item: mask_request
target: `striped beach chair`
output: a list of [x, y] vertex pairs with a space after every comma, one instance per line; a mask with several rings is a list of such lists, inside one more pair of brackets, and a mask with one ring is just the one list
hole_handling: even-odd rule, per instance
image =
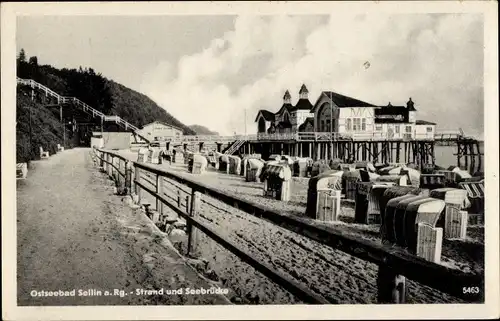
[[445, 175], [441, 174], [422, 174], [420, 177], [420, 187], [422, 188], [426, 188], [431, 190], [433, 189], [442, 188], [446, 186], [445, 179]]
[[395, 185], [390, 182], [385, 183], [365, 182], [358, 182], [355, 199], [355, 222], [363, 224], [375, 224], [380, 223], [380, 199], [383, 195], [386, 189]]
[[277, 200], [286, 201], [290, 201], [290, 193], [291, 183], [290, 185], [292, 174], [290, 169], [287, 165], [273, 164], [266, 164], [260, 179], [264, 181], [264, 196], [268, 196], [273, 198]]
[[485, 196], [484, 187], [484, 179], [479, 181], [475, 181], [463, 182], [459, 183], [459, 187], [467, 191], [467, 195], [470, 201], [471, 205], [469, 212], [476, 214], [484, 214], [484, 194]]
[[245, 178], [247, 182], [260, 182], [260, 179], [261, 173], [264, 167], [264, 162], [260, 159], [252, 158], [250, 158], [246, 160], [245, 159], [246, 163]]

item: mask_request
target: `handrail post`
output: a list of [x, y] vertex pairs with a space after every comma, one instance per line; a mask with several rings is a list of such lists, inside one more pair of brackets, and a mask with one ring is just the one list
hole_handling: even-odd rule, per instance
[[[163, 197], [163, 178], [161, 175], [157, 174], [156, 177], [156, 193], [161, 197]], [[156, 201], [156, 210], [159, 214], [160, 220], [162, 220], [163, 219], [164, 205], [160, 198], [157, 198]]]
[[140, 168], [137, 166], [135, 166], [134, 181], [134, 190], [136, 195], [137, 195], [138, 202], [140, 205], [141, 195], [141, 189], [139, 185], [136, 183], [140, 181]]
[[[199, 234], [198, 230], [188, 221], [187, 222], [188, 242], [187, 255], [191, 257], [196, 257], [198, 253], [197, 252], [197, 246]], [[201, 193], [193, 190], [191, 200], [191, 208], [189, 213], [191, 217], [196, 218], [199, 214], [201, 202]]]
[[109, 156], [107, 153], [103, 153], [104, 159], [104, 169], [106, 174], [110, 173], [109, 172], [109, 166], [108, 161], [109, 157], [107, 156]]
[[109, 154], [108, 153], [109, 157], [110, 161], [109, 160], [110, 164], [109, 169], [109, 173], [108, 173], [111, 178], [113, 178], [114, 169], [113, 165], [114, 163], [114, 159], [113, 155]]
[[389, 267], [385, 265], [379, 265], [378, 271], [377, 282], [377, 297], [378, 303], [383, 303], [402, 304], [406, 302], [407, 287], [406, 286], [406, 279], [405, 277], [394, 272], [394, 270]]
[[130, 161], [126, 161], [125, 164], [125, 188], [127, 192], [127, 194], [129, 194], [131, 193], [132, 179], [132, 164]]

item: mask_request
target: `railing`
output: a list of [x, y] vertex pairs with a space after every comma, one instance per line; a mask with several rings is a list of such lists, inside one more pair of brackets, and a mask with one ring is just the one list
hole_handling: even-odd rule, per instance
[[271, 134], [265, 133], [258, 133], [256, 136], [256, 140], [284, 141], [285, 140], [308, 141], [335, 141], [358, 140], [374, 141], [387, 140], [391, 140], [395, 141], [400, 140], [404, 141], [415, 140], [434, 140], [434, 135], [425, 133], [401, 134], [390, 134], [386, 132], [360, 132], [340, 133], [336, 132], [332, 133], [328, 132], [297, 132], [295, 133], [275, 133]]
[[[167, 206], [186, 220], [189, 232], [188, 247], [188, 255], [193, 255], [196, 251], [196, 228], [205, 233], [206, 235], [273, 281], [280, 285], [305, 303], [328, 304], [326, 299], [308, 289], [301, 284], [266, 264], [258, 261], [248, 252], [240, 248], [233, 242], [229, 240], [205, 224], [197, 217], [200, 205], [203, 201], [201, 191], [208, 195], [201, 185], [187, 185], [192, 188], [191, 198], [187, 197], [183, 207], [180, 195], [180, 189], [172, 196], [164, 194], [167, 189], [164, 184], [169, 183], [162, 178], [169, 178], [182, 183], [182, 179], [169, 173], [152, 168], [144, 164], [129, 161], [125, 157], [112, 153], [100, 150], [94, 151], [94, 155], [100, 161], [100, 165], [108, 175], [131, 190], [132, 184], [137, 196], [143, 190], [153, 196], [157, 200], [156, 208], [162, 216], [163, 206]], [[177, 206], [170, 203], [169, 199], [176, 201]], [[171, 187], [178, 188], [174, 183]], [[152, 189], [147, 185], [155, 186]]]
[[[86, 112], [94, 117], [98, 116], [102, 118], [106, 121], [113, 121], [118, 124], [122, 125], [126, 128], [136, 132], [140, 129], [129, 123], [120, 117], [118, 116], [107, 116], [75, 97], [68, 97], [62, 96], [57, 93], [53, 91], [49, 88], [35, 81], [30, 79], [28, 80], [17, 77], [17, 83], [23, 85], [28, 85], [33, 88], [37, 88], [43, 91], [48, 95], [49, 94], [58, 100], [58, 103], [64, 104], [73, 103], [78, 106], [81, 107], [84, 112]], [[147, 139], [138, 134], [138, 135], [145, 140]]]
[[[196, 229], [200, 230], [254, 268], [305, 302], [314, 303], [328, 303], [324, 298], [312, 292], [301, 284], [264, 263], [259, 261], [224, 237], [214, 231], [197, 218], [199, 202], [203, 202], [205, 195], [214, 198], [236, 209], [265, 220], [320, 243], [358, 258], [378, 265], [379, 269], [377, 278], [378, 298], [379, 303], [405, 303], [392, 295], [398, 291], [399, 285], [395, 280], [403, 276], [443, 292], [462, 299], [467, 302], [484, 302], [484, 274], [472, 274], [427, 261], [410, 254], [401, 249], [362, 239], [358, 239], [346, 233], [339, 227], [329, 227], [319, 226], [311, 219], [288, 216], [268, 209], [261, 205], [226, 194], [202, 183], [198, 183], [151, 165], [131, 161], [122, 156], [112, 152], [103, 150], [94, 150], [100, 160], [100, 164], [111, 177], [116, 176], [124, 177], [125, 185], [129, 191], [132, 186], [138, 195], [144, 190], [156, 199], [156, 209], [162, 214], [164, 204], [187, 220], [189, 235], [188, 252], [196, 248]], [[165, 195], [163, 178], [167, 178], [192, 189], [190, 212], [182, 211], [179, 201], [176, 205], [170, 203]], [[143, 173], [155, 179], [149, 188], [141, 179]], [[471, 287], [479, 287], [479, 291], [464, 291]]]
[[224, 153], [224, 154], [231, 155], [241, 147], [246, 141], [247, 140], [236, 140]]

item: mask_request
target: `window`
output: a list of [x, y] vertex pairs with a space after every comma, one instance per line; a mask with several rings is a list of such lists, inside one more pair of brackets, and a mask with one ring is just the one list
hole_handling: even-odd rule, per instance
[[400, 126], [399, 125], [395, 125], [395, 131], [398, 135], [400, 132]]
[[430, 126], [426, 128], [427, 133], [428, 132], [432, 132], [433, 130], [434, 129]]
[[326, 120], [326, 130], [324, 131], [331, 131], [330, 120]]
[[321, 132], [326, 131], [324, 129], [325, 125], [325, 121], [323, 120], [321, 120], [320, 131], [323, 131]]
[[353, 123], [353, 131], [357, 131], [361, 130], [361, 119], [359, 118], [354, 118]]
[[375, 128], [376, 131], [382, 131], [382, 125], [376, 125]]
[[362, 131], [366, 131], [366, 118], [362, 118]]
[[407, 133], [411, 133], [412, 129], [411, 131], [411, 126], [406, 126], [405, 129], [406, 134]]
[[347, 126], [346, 130], [349, 131], [351, 130], [352, 122], [352, 121], [349, 117], [347, 120]]

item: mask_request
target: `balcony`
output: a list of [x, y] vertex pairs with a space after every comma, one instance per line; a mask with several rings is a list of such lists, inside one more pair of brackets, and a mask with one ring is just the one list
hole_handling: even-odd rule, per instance
[[268, 141], [285, 141], [289, 140], [302, 141], [348, 141], [352, 140], [357, 141], [381, 141], [385, 140], [392, 141], [426, 140], [434, 140], [434, 137], [433, 133], [412, 133], [398, 134], [383, 132], [359, 132], [341, 133], [319, 132], [299, 132], [295, 133], [275, 133], [271, 134], [265, 133], [259, 133], [253, 137], [248, 136], [247, 140]]

